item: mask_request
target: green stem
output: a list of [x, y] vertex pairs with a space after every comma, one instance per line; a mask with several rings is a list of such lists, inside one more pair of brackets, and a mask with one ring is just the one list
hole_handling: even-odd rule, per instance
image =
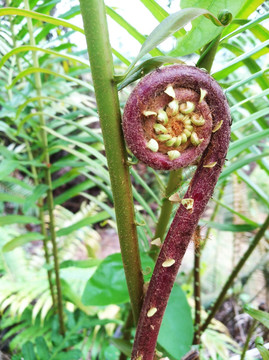
[[95, 91], [97, 104], [104, 141], [113, 196], [121, 251], [129, 294], [135, 323], [137, 323], [142, 304], [143, 294], [143, 280], [140, 260], [133, 202], [129, 169], [127, 162], [127, 155], [121, 127], [121, 120], [117, 88], [114, 81], [113, 70], [113, 64], [111, 48], [109, 41], [105, 9], [103, 0], [80, 0], [81, 11], [83, 20], [89, 55], [92, 75]]
[[205, 47], [196, 65], [197, 67], [202, 68], [209, 72], [210, 72], [216, 54], [220, 39], [221, 39], [221, 34], [218, 35], [218, 36], [207, 45]]
[[[173, 207], [174, 203], [168, 199], [180, 186], [182, 182], [182, 169], [178, 169], [170, 172], [167, 186], [163, 200], [160, 214], [156, 228], [155, 235], [155, 239], [160, 238], [161, 242], [163, 242], [169, 222]], [[155, 261], [157, 258], [160, 250], [157, 246], [153, 246], [150, 251], [150, 255]]]
[[[10, 21], [10, 29], [12, 37], [13, 47], [14, 50], [17, 46], [17, 42], [15, 34], [14, 23], [14, 17], [11, 16], [9, 17]], [[21, 67], [19, 54], [16, 54], [15, 57], [16, 57], [16, 61], [19, 73], [20, 72], [22, 71]], [[9, 6], [11, 5], [11, 1], [9, 0], [7, 0], [7, 6]]]
[[[49, 220], [50, 235], [52, 243], [53, 251], [54, 269], [56, 282], [57, 294], [57, 305], [59, 320], [59, 324], [60, 332], [63, 336], [65, 332], [64, 322], [62, 296], [59, 267], [58, 251], [57, 247], [55, 225], [55, 220], [53, 212], [54, 206], [52, 186], [51, 176], [50, 169], [50, 158], [48, 149], [48, 145], [47, 134], [44, 128], [46, 124], [44, 116], [42, 111], [43, 109], [43, 102], [41, 98], [42, 94], [42, 85], [40, 73], [35, 73], [35, 85], [38, 98], [39, 96], [38, 104], [39, 110], [41, 113], [39, 119], [41, 128], [40, 133], [42, 143], [44, 151], [44, 160], [47, 166], [45, 169], [45, 183], [48, 187], [47, 194], [47, 201], [49, 216], [50, 222]], [[27, 21], [28, 29], [30, 39], [30, 43], [33, 47], [36, 45], [34, 35], [33, 27], [31, 18], [27, 17]], [[34, 67], [39, 67], [39, 63], [38, 58], [36, 52], [32, 52], [32, 58]], [[29, 0], [24, 0], [25, 9], [30, 11]]]
[[[48, 243], [47, 231], [46, 230], [44, 214], [43, 207], [43, 200], [40, 198], [38, 201], [39, 214], [39, 218], [41, 223], [41, 234], [44, 236], [43, 245], [45, 255], [45, 259], [46, 265], [50, 266], [50, 260], [48, 248], [47, 242]], [[56, 301], [53, 287], [52, 276], [52, 270], [48, 268], [47, 273], [48, 281], [52, 300], [53, 306], [54, 308], [56, 305]], [[37, 171], [35, 166], [31, 165], [31, 170], [33, 175], [35, 187], [39, 185], [38, 180], [38, 176]], [[27, 140], [26, 141], [26, 147], [28, 155], [29, 160], [32, 161], [34, 160], [32, 152], [29, 144]]]
[[[126, 321], [125, 322], [124, 326], [122, 330], [123, 335], [123, 339], [128, 342], [130, 342], [131, 338], [131, 331], [134, 323], [132, 313], [130, 310]], [[127, 360], [127, 356], [123, 353], [121, 353], [120, 356], [119, 360]]]
[[223, 287], [221, 292], [215, 302], [209, 313], [207, 318], [204, 323], [201, 327], [201, 332], [204, 332], [207, 328], [219, 308], [223, 302], [225, 298], [225, 296], [227, 292], [233, 283], [238, 274], [256, 247], [263, 236], [269, 225], [269, 216], [268, 216], [265, 221], [264, 223], [256, 235], [245, 253], [241, 259], [236, 266]]
[[255, 330], [257, 323], [257, 321], [255, 320], [253, 320], [249, 330], [248, 333], [244, 346], [242, 352], [240, 359], [240, 360], [244, 360], [245, 358], [246, 353], [249, 346], [250, 341], [253, 334]]

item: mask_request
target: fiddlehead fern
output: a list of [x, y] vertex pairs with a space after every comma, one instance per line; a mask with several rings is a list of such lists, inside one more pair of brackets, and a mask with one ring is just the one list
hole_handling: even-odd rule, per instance
[[156, 70], [142, 79], [130, 96], [126, 105], [123, 118], [123, 128], [127, 144], [133, 152], [140, 160], [157, 169], [171, 170], [197, 163], [197, 169], [172, 223], [161, 250], [146, 294], [140, 316], [133, 348], [132, 360], [152, 360], [162, 319], [180, 264], [200, 218], [213, 192], [225, 160], [230, 137], [230, 115], [227, 101], [219, 85], [209, 74], [195, 67], [183, 65], [175, 65]]

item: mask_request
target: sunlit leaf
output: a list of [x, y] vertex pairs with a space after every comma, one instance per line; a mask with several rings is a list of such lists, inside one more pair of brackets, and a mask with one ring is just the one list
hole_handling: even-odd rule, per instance
[[57, 19], [57, 18], [51, 16], [38, 13], [34, 11], [7, 7], [5, 8], [0, 9], [0, 16], [13, 15], [20, 15], [24, 17], [29, 17], [35, 19], [52, 24], [57, 26], [61, 26], [65, 27], [70, 28], [79, 32], [84, 33], [83, 29], [71, 23], [61, 19]]
[[7, 88], [7, 89], [11, 89], [19, 80], [25, 77], [34, 73], [42, 73], [51, 75], [57, 77], [55, 78], [59, 77], [68, 81], [73, 82], [92, 91], [93, 91], [93, 86], [83, 81], [73, 77], [68, 76], [63, 74], [57, 73], [53, 71], [48, 69], [38, 68], [33, 67], [27, 69], [23, 71], [17, 76], [15, 77], [11, 83]]
[[[129, 74], [125, 77], [123, 81], [119, 83], [118, 90], [121, 90], [128, 85], [135, 81], [139, 79], [151, 71], [160, 66], [167, 63], [177, 63], [181, 64], [184, 62], [180, 60], [172, 57], [164, 56], [157, 56], [150, 59], [146, 60], [137, 66], [132, 69]], [[121, 80], [121, 75], [119, 78], [120, 82]]]
[[0, 226], [13, 224], [17, 223], [18, 224], [26, 224], [30, 223], [35, 224], [39, 224], [40, 222], [40, 220], [36, 218], [31, 216], [13, 215], [8, 215], [0, 217]]
[[193, 332], [194, 332], [192, 319], [191, 314], [191, 310], [186, 297], [184, 293], [178, 284], [175, 284], [172, 290], [165, 313], [163, 319], [158, 338], [158, 342], [173, 358], [177, 359], [181, 359], [191, 348], [193, 337]]
[[42, 48], [37, 46], [23, 45], [25, 46], [20, 46], [13, 49], [8, 53], [3, 56], [0, 62], [0, 69], [7, 60], [12, 56], [18, 54], [22, 52], [34, 51], [38, 51], [53, 55], [59, 57], [67, 59], [73, 62], [77, 62], [89, 67], [89, 62], [78, 57], [67, 54], [65, 54], [49, 49]]
[[[195, 52], [211, 41], [219, 35], [224, 28], [218, 28], [212, 23], [203, 17], [200, 17], [192, 22], [192, 29], [189, 31], [182, 37], [178, 39], [177, 44], [175, 48], [169, 55], [176, 56], [182, 56], [190, 54]], [[238, 12], [243, 4], [244, 0], [232, 1], [234, 0], [220, 0], [212, 2], [211, 0], [181, 0], [180, 5], [182, 9], [193, 8], [199, 8], [206, 9], [212, 13], [217, 16], [219, 12], [227, 8], [234, 18]]]
[[197, 8], [187, 8], [170, 15], [161, 22], [151, 33], [143, 44], [139, 53], [133, 62], [133, 65], [140, 59], [149, 52], [174, 33], [183, 27], [188, 23], [198, 17], [202, 15], [209, 18], [215, 25], [222, 26], [218, 19], [209, 11], [203, 9]]
[[[136, 29], [131, 25], [122, 17], [115, 11], [111, 8], [107, 6], [106, 7], [106, 11], [108, 15], [122, 27], [132, 36], [139, 42], [142, 44], [145, 42], [146, 38], [144, 35], [140, 34], [138, 30]], [[162, 53], [160, 50], [156, 49], [155, 49], [151, 51], [152, 56], [162, 55]]]
[[29, 232], [29, 233], [22, 235], [19, 236], [14, 238], [10, 241], [5, 244], [2, 249], [4, 253], [5, 252], [11, 251], [13, 250], [17, 247], [21, 246], [31, 241], [36, 241], [44, 239], [44, 237], [42, 234], [35, 232]]
[[[104, 259], [86, 285], [82, 298], [82, 302], [86, 305], [99, 305], [119, 304], [128, 302], [129, 298], [122, 261], [121, 254], [116, 253], [111, 255], [110, 255]], [[145, 254], [142, 257], [142, 265], [143, 269], [148, 276], [152, 273], [154, 266], [153, 260]]]
[[267, 312], [260, 310], [255, 309], [247, 305], [244, 306], [244, 311], [246, 312], [252, 317], [256, 320], [262, 323], [265, 327], [269, 329], [269, 316], [268, 312]]

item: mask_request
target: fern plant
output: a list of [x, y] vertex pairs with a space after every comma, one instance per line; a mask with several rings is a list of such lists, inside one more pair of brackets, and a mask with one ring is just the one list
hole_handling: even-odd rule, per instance
[[[84, 58], [85, 51], [81, 51], [68, 39], [72, 32], [85, 32], [68, 20], [80, 13], [78, 5], [54, 18], [50, 13], [57, 2], [13, 2], [0, 9], [1, 23], [0, 96], [1, 166], [1, 187], [4, 191], [0, 195], [4, 215], [0, 219], [0, 224], [6, 229], [22, 223], [19, 232], [12, 232], [6, 247], [28, 246], [30, 241], [41, 240], [44, 248], [48, 285], [45, 285], [45, 273], [42, 269], [42, 290], [34, 285], [31, 299], [20, 303], [26, 294], [19, 288], [5, 297], [6, 315], [23, 315], [23, 311], [42, 293], [36, 303], [45, 317], [51, 305], [58, 310], [59, 329], [63, 336], [67, 319], [63, 309], [70, 301], [82, 311], [90, 315], [89, 306], [101, 304], [106, 290], [108, 300], [105, 305], [128, 302], [128, 292], [122, 276], [123, 266], [118, 257], [109, 257], [99, 265], [96, 272], [85, 287], [82, 299], [70, 285], [65, 271], [68, 263], [63, 247], [64, 236], [71, 254], [78, 235], [84, 238], [93, 224], [116, 219], [134, 321], [137, 322], [142, 304], [144, 279], [141, 272], [140, 259], [146, 256], [148, 265], [141, 263], [148, 281], [153, 269], [152, 258], [156, 258], [158, 252], [155, 244], [150, 248], [149, 241], [162, 242], [171, 223], [177, 203], [184, 195], [191, 172], [178, 170], [169, 175], [149, 169], [141, 176], [141, 166], [130, 152], [126, 152], [120, 125], [120, 108], [124, 104], [117, 101], [117, 89], [124, 91], [123, 100], [129, 94], [132, 83], [154, 69], [168, 63], [182, 63], [186, 55], [195, 54], [193, 58], [198, 67], [209, 69], [213, 62], [212, 75], [221, 85], [230, 103], [233, 120], [232, 139], [225, 167], [218, 181], [214, 209], [212, 214], [206, 212], [199, 225], [207, 225], [208, 231], [202, 230], [202, 255], [206, 254], [213, 230], [222, 236], [227, 232], [249, 232], [254, 238], [240, 261], [235, 264], [214, 305], [203, 324], [196, 318], [196, 336], [205, 331], [239, 272], [263, 237], [267, 227], [266, 211], [269, 201], [265, 190], [266, 182], [256, 183], [256, 174], [266, 177], [268, 173], [267, 148], [268, 83], [267, 72], [268, 31], [261, 23], [268, 18], [266, 3], [260, 10], [260, 15], [247, 19], [261, 3], [250, 4], [249, 0], [225, 3], [228, 10], [221, 13], [218, 20], [216, 16], [224, 7], [223, 3], [206, 1], [202, 3], [181, 1], [181, 11], [170, 16], [156, 1], [140, 1], [161, 24], [147, 37], [140, 33], [111, 7], [106, 7], [106, 13], [143, 46], [135, 59], [128, 59], [116, 49], [111, 49], [104, 30], [105, 16], [99, 30], [94, 22], [100, 19], [103, 2], [81, 2], [91, 64]], [[192, 340], [192, 326], [184, 295], [176, 285], [172, 293], [159, 337], [159, 348], [172, 359], [182, 357], [190, 348]], [[231, 175], [246, 184], [246, 197], [252, 211], [247, 215], [233, 209], [232, 200], [228, 195]], [[98, 207], [97, 213], [88, 212], [86, 205], [82, 215], [73, 216], [67, 209], [57, 207], [78, 195]], [[130, 319], [122, 330], [124, 340], [113, 340], [122, 353], [121, 359], [130, 355]], [[176, 296], [188, 315], [185, 328], [180, 322], [169, 322], [176, 310]], [[115, 274], [118, 270], [120, 275], [117, 282], [119, 297], [112, 291], [113, 283], [98, 281], [103, 274]], [[156, 46], [173, 33], [175, 47], [167, 53]], [[182, 349], [176, 350], [174, 337], [169, 344], [165, 332], [181, 334]], [[32, 354], [39, 348], [39, 340], [34, 344], [26, 344], [22, 352]], [[113, 52], [118, 71], [115, 76], [111, 59]], [[96, 187], [107, 195], [92, 196]], [[191, 19], [193, 28], [187, 32], [183, 28]], [[231, 222], [234, 214], [242, 220], [241, 224]], [[196, 316], [200, 310], [201, 302], [196, 300]], [[16, 303], [8, 308], [10, 301], [16, 294]], [[89, 36], [91, 22], [94, 23], [93, 36]], [[102, 134], [97, 124], [98, 115], [101, 119]], [[51, 296], [45, 305], [44, 301], [49, 290]], [[97, 97], [98, 113], [94, 98], [94, 90]], [[89, 79], [90, 72], [93, 77], [94, 87]], [[194, 270], [199, 273], [199, 261]], [[98, 350], [104, 359], [107, 355]], [[128, 307], [123, 305], [125, 315]], [[95, 51], [98, 44], [99, 56]], [[131, 186], [129, 170], [133, 181]], [[106, 59], [100, 64], [105, 53]]]

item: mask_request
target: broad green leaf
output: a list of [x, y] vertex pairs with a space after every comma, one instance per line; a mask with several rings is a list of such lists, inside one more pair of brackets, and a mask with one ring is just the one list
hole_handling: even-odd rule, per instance
[[53, 76], [62, 78], [63, 79], [68, 81], [73, 82], [89, 90], [93, 91], [93, 86], [81, 80], [59, 73], [57, 73], [51, 70], [47, 69], [31, 67], [23, 71], [17, 76], [15, 77], [9, 86], [7, 86], [7, 89], [11, 89], [19, 80], [25, 77], [34, 73], [41, 73], [48, 74]]
[[161, 22], [150, 34], [142, 46], [140, 51], [130, 67], [132, 68], [135, 63], [145, 55], [174, 33], [196, 18], [202, 15], [208, 18], [218, 26], [222, 26], [218, 19], [210, 12], [206, 10], [198, 8], [187, 8], [170, 15]]
[[23, 208], [23, 212], [26, 213], [31, 207], [35, 205], [35, 204], [46, 192], [48, 188], [48, 186], [44, 184], [40, 184], [35, 187], [33, 192], [32, 195], [31, 195], [25, 199], [25, 202]]
[[120, 253], [116, 253], [108, 256], [99, 266], [93, 276], [89, 280], [86, 285], [82, 298], [82, 302], [86, 305], [94, 305], [103, 306], [111, 304], [118, 304], [127, 302], [129, 298], [123, 267]]
[[[219, 35], [224, 28], [218, 28], [212, 23], [206, 19], [201, 17], [192, 22], [192, 28], [187, 34], [182, 37], [178, 39], [177, 44], [175, 48], [170, 55], [175, 56], [184, 56], [195, 52], [211, 41]], [[241, 7], [244, 0], [239, 0], [235, 1], [231, 0], [220, 0], [216, 1], [206, 0], [181, 0], [180, 5], [182, 9], [189, 8], [200, 8], [205, 9], [217, 16], [219, 12], [227, 8], [231, 14], [232, 14], [234, 18]]]
[[49, 360], [50, 354], [48, 347], [44, 338], [42, 337], [38, 337], [35, 339], [36, 347], [37, 354], [40, 360]]
[[65, 236], [71, 233], [76, 230], [77, 230], [85, 226], [88, 226], [97, 223], [101, 222], [111, 217], [110, 216], [106, 211], [105, 211], [103, 211], [99, 213], [90, 217], [83, 219], [74, 224], [59, 230], [56, 232], [57, 236]]
[[28, 17], [39, 20], [40, 21], [52, 24], [58, 26], [62, 26], [68, 28], [70, 28], [83, 34], [84, 34], [84, 30], [81, 28], [71, 23], [61, 19], [58, 19], [54, 17], [42, 14], [39, 13], [34, 11], [15, 8], [5, 7], [7, 8], [1, 8], [0, 11], [0, 16], [12, 15], [19, 16]]
[[215, 222], [203, 220], [198, 221], [201, 225], [205, 225], [211, 228], [213, 228], [222, 231], [237, 232], [241, 232], [252, 231], [256, 229], [257, 227], [257, 226], [249, 224], [223, 224]]
[[[111, 8], [107, 6], [106, 7], [106, 11], [108, 15], [122, 27], [132, 36], [139, 42], [142, 44], [145, 42], [146, 38], [145, 36], [141, 34], [132, 26], [124, 19]], [[154, 56], [163, 55], [163, 54], [160, 50], [156, 49], [155, 49], [151, 51], [152, 56]]]
[[[57, 355], [57, 360], [77, 360], [81, 359], [82, 354], [80, 350], [76, 349], [74, 350], [68, 350], [68, 352], [62, 352], [58, 354]], [[56, 358], [54, 359], [56, 360]]]
[[157, 56], [150, 59], [146, 60], [137, 66], [132, 69], [125, 79], [123, 75], [124, 80], [122, 82], [121, 79], [123, 77], [119, 77], [121, 82], [119, 83], [118, 90], [121, 90], [128, 85], [144, 76], [145, 75], [150, 72], [154, 69], [164, 64], [169, 63], [178, 63], [182, 65], [183, 61], [172, 57], [164, 56]]
[[[76, 276], [74, 280], [73, 278], [70, 283], [61, 278], [61, 284], [65, 298], [67, 299], [75, 305], [78, 309], [82, 310], [85, 314], [90, 315], [91, 313], [90, 308], [86, 306], [82, 303], [80, 293], [78, 295], [77, 291], [74, 291], [71, 286], [71, 282], [75, 282]], [[95, 269], [94, 269], [89, 270], [88, 268], [89, 273], [88, 276], [90, 276], [94, 273]], [[71, 269], [72, 273], [73, 274], [77, 272], [73, 271], [77, 269]], [[78, 273], [78, 282], [79, 280], [81, 275], [82, 274]]]
[[8, 215], [0, 217], [0, 226], [14, 224], [31, 224], [29, 223], [35, 224], [39, 224], [40, 222], [40, 220], [35, 217], [30, 216], [14, 215]]
[[269, 329], [269, 313], [264, 311], [260, 310], [253, 309], [253, 308], [247, 305], [244, 306], [244, 311], [246, 312], [252, 317], [256, 320], [260, 322], [268, 329]]
[[84, 60], [81, 58], [67, 54], [65, 54], [49, 49], [41, 48], [41, 47], [26, 45], [22, 45], [24, 46], [15, 47], [17, 48], [13, 49], [9, 52], [3, 56], [0, 62], [0, 69], [9, 58], [14, 55], [18, 54], [22, 52], [34, 51], [38, 51], [53, 55], [59, 57], [67, 59], [73, 62], [77, 62], [89, 67], [90, 66], [88, 61]]
[[193, 332], [194, 332], [192, 319], [191, 314], [190, 306], [189, 306], [185, 295], [178, 284], [175, 283], [171, 293], [161, 326], [158, 338], [158, 342], [173, 358], [177, 359], [181, 359], [191, 348], [193, 337]]
[[26, 234], [25, 234], [14, 238], [10, 241], [5, 244], [2, 249], [4, 253], [5, 252], [8, 252], [13, 250], [18, 247], [23, 245], [31, 241], [36, 241], [45, 239], [43, 238], [45, 237], [41, 234], [36, 232], [31, 232]]
[[28, 360], [37, 360], [37, 359], [34, 352], [34, 348], [33, 344], [29, 341], [22, 345], [22, 351], [23, 359]]
[[[90, 305], [105, 306], [111, 304], [119, 304], [128, 302], [129, 298], [122, 261], [120, 252], [107, 256], [98, 267], [93, 276], [88, 280], [82, 298], [82, 302], [86, 305]], [[151, 275], [154, 267], [154, 263], [152, 259], [144, 253], [142, 259], [142, 264], [143, 272], [147, 278]]]

